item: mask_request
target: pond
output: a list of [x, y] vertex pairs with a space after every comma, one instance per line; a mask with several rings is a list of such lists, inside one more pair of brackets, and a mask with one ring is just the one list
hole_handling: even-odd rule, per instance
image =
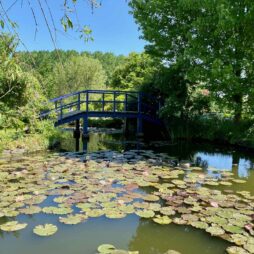
[[[62, 254], [95, 254], [99, 245], [107, 243], [112, 244], [118, 248], [133, 251], [137, 251], [141, 254], [163, 254], [168, 250], [175, 250], [183, 254], [223, 254], [229, 246], [241, 246], [235, 253], [254, 253], [253, 229], [254, 157], [251, 153], [236, 151], [229, 147], [216, 147], [208, 144], [154, 142], [126, 141], [121, 134], [91, 133], [86, 154], [75, 153], [75, 143], [70, 136], [62, 143], [61, 152], [24, 155], [3, 155], [0, 159], [0, 209], [0, 254], [43, 254], [47, 253]], [[49, 230], [36, 230], [37, 225], [51, 224], [57, 227]], [[52, 233], [52, 236], [39, 236]]]

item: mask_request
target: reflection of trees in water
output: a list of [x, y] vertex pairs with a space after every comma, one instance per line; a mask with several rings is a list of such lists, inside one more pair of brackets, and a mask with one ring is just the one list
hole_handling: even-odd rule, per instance
[[230, 245], [225, 241], [218, 238], [212, 237], [207, 233], [202, 230], [198, 230], [188, 226], [181, 226], [173, 224], [167, 225], [160, 225], [155, 223], [150, 219], [140, 219], [140, 221], [135, 234], [130, 241], [128, 246], [129, 250], [139, 250], [139, 254], [162, 254], [171, 249], [178, 251], [182, 253], [190, 254], [195, 253], [204, 253], [209, 254], [220, 253], [224, 253], [224, 250]]
[[[238, 175], [243, 177], [249, 175], [249, 170], [254, 168], [254, 158], [253, 153], [249, 153], [245, 151], [238, 150], [234, 151], [232, 147], [224, 146], [213, 145], [213, 144], [179, 141], [176, 145], [168, 145], [159, 147], [148, 145], [144, 148], [153, 150], [156, 152], [161, 152], [166, 153], [171, 156], [176, 158], [176, 162], [183, 160], [187, 160], [194, 163], [198, 166], [205, 168], [211, 166], [201, 155], [201, 159], [197, 155], [198, 153], [205, 154], [209, 157], [216, 159], [219, 161], [223, 156], [227, 157], [232, 158], [232, 165], [229, 165], [229, 169], [234, 169], [232, 168], [238, 167]], [[137, 140], [126, 140], [122, 134], [96, 133], [91, 133], [89, 141], [86, 141], [84, 148], [87, 151], [91, 152], [103, 150], [125, 151], [131, 149], [143, 149], [143, 143], [141, 143]], [[72, 132], [63, 142], [63, 148], [68, 151], [75, 151], [75, 140], [72, 136]], [[83, 145], [80, 141], [80, 151], [84, 150], [83, 149]], [[249, 165], [245, 166], [241, 165], [246, 161]]]
[[[102, 150], [110, 150], [119, 151], [119, 152], [123, 150], [125, 151], [131, 149], [140, 149], [142, 146], [140, 142], [138, 140], [134, 140], [130, 141], [125, 139], [123, 135], [124, 134], [118, 134], [98, 133], [90, 133], [89, 138], [90, 139], [84, 140], [84, 144], [80, 138], [79, 143], [79, 151], [83, 151], [94, 152]], [[61, 143], [61, 148], [66, 151], [76, 151], [76, 144], [77, 140], [74, 139], [72, 134], [71, 131]]]
[[[163, 244], [163, 239], [165, 235], [165, 230], [159, 230], [159, 233], [157, 225], [151, 225], [153, 224], [150, 220], [140, 219], [140, 221], [135, 234], [130, 241], [128, 246], [129, 250], [139, 250], [141, 254], [160, 254], [164, 252], [168, 249], [168, 245]], [[166, 238], [165, 241], [167, 242]], [[160, 234], [159, 236], [157, 235]]]

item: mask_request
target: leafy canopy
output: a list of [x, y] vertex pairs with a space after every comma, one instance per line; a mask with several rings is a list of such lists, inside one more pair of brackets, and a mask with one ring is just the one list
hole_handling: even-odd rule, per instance
[[113, 74], [112, 73], [111, 86], [115, 88], [127, 90], [137, 90], [141, 89], [141, 87], [152, 83], [153, 78], [157, 68], [155, 60], [151, 58], [148, 54], [143, 53], [141, 54], [135, 53], [131, 53], [125, 60], [123, 64], [116, 68]]
[[211, 98], [223, 107], [234, 112], [236, 121], [241, 118], [243, 110], [246, 113], [254, 109], [251, 100], [253, 96], [253, 77], [254, 68], [253, 64], [254, 56], [254, 35], [253, 31], [254, 15], [254, 2], [249, 0], [244, 1], [220, 0], [216, 1], [204, 0], [152, 0], [148, 1], [144, 0], [132, 0], [130, 4], [133, 14], [143, 33], [143, 38], [148, 41], [147, 51], [153, 55], [161, 58], [166, 65], [171, 68], [176, 65], [184, 68], [185, 78], [194, 84], [199, 84], [207, 89], [211, 92]]
[[58, 63], [53, 70], [53, 74], [52, 81], [55, 84], [53, 85], [55, 92], [55, 96], [59, 96], [65, 94], [77, 91], [91, 89], [101, 89], [105, 88], [106, 76], [101, 64], [98, 60], [94, 59], [84, 56], [78, 56], [76, 57], [72, 57], [66, 62], [62, 64]]

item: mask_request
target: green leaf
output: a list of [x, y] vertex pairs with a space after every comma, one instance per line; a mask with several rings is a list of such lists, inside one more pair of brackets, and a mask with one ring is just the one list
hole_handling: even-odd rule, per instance
[[0, 20], [0, 25], [3, 30], [5, 26], [5, 22], [2, 20]]
[[57, 226], [56, 226], [52, 224], [47, 224], [43, 225], [40, 225], [36, 226], [33, 230], [34, 233], [40, 236], [50, 236], [56, 233], [57, 231]]
[[110, 244], [103, 244], [99, 246], [97, 250], [98, 250], [99, 253], [105, 254], [109, 254], [114, 250], [116, 249], [115, 246], [114, 246]]

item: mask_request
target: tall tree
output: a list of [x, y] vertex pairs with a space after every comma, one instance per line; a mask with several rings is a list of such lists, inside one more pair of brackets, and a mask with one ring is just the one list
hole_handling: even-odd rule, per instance
[[207, 0], [152, 0], [148, 1], [144, 0], [132, 0], [130, 4], [133, 10], [133, 14], [143, 33], [143, 38], [150, 42], [146, 49], [152, 54], [161, 57], [165, 63], [171, 67], [175, 65], [179, 66], [184, 65], [186, 72], [186, 78], [194, 84], [199, 84], [204, 85], [211, 93], [214, 99], [223, 106], [233, 111], [236, 122], [240, 120], [242, 116], [243, 109], [247, 106], [251, 107], [250, 102], [250, 88], [253, 87], [254, 71], [254, 35], [253, 31], [254, 17], [254, 2], [250, 0], [219, 0], [215, 1]]
[[9, 124], [11, 128], [19, 126], [23, 126], [32, 122], [37, 121], [39, 111], [43, 105], [45, 101], [38, 80], [31, 75], [31, 73], [25, 72], [20, 67], [16, 53], [17, 42], [16, 38], [7, 34], [1, 34], [0, 37], [0, 103], [0, 128], [7, 127]]
[[101, 64], [98, 60], [84, 56], [74, 56], [64, 63], [58, 63], [55, 67], [52, 74], [52, 80], [53, 84], [52, 86], [54, 90], [54, 96], [59, 96], [64, 94], [73, 92], [81, 90], [92, 89], [100, 89], [105, 87], [106, 76]]
[[111, 84], [113, 88], [128, 90], [138, 90], [142, 88], [142, 86], [153, 84], [152, 83], [155, 73], [157, 69], [157, 64], [154, 59], [152, 59], [149, 55], [144, 53], [140, 54], [136, 53], [131, 53], [120, 66], [116, 68], [112, 76]]

